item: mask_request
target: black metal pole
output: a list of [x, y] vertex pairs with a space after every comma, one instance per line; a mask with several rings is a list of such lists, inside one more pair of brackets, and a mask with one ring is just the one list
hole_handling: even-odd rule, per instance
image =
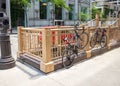
[[[0, 32], [0, 69], [7, 69], [11, 68], [15, 66], [15, 61], [13, 57], [12, 59], [11, 51], [10, 38], [9, 34], [7, 34], [7, 29], [9, 28], [5, 26], [7, 25], [2, 25], [4, 26], [0, 27], [1, 31]], [[6, 21], [3, 21], [3, 24], [6, 24]]]

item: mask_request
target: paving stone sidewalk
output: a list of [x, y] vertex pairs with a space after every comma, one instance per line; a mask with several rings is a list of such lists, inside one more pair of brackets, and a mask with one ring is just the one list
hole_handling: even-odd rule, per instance
[[[97, 56], [88, 60], [82, 61], [76, 64], [74, 64], [74, 66], [69, 69], [64, 69], [64, 68], [48, 74], [45, 74], [38, 70], [24, 63], [25, 64], [19, 63], [17, 60], [16, 65], [16, 67], [6, 70], [0, 70], [0, 86], [120, 86], [120, 48], [118, 48], [113, 50], [99, 56]], [[18, 45], [17, 42], [17, 34], [12, 34], [11, 37], [12, 55], [16, 60], [17, 54]]]

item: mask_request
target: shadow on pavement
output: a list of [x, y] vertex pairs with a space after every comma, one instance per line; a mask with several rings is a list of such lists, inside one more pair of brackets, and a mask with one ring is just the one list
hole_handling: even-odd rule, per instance
[[39, 70], [33, 67], [26, 63], [22, 62], [21, 62], [17, 60], [16, 63], [16, 67], [18, 68], [25, 73], [30, 76], [30, 79], [36, 79], [46, 75], [46, 74]]

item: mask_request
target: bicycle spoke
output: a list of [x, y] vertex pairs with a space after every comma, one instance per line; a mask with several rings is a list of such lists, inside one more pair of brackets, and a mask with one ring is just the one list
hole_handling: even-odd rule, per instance
[[102, 37], [100, 42], [101, 48], [102, 48], [106, 46], [107, 44], [107, 36], [105, 35], [103, 36]]
[[83, 32], [85, 33], [82, 33], [78, 39], [79, 47], [81, 49], [85, 48], [88, 43], [89, 38], [88, 37], [87, 33]]
[[91, 37], [90, 44], [91, 48], [94, 48], [97, 42], [97, 35], [95, 34]]
[[67, 68], [71, 67], [74, 60], [74, 58], [72, 50], [65, 50], [63, 53], [62, 58], [62, 62], [64, 67]]

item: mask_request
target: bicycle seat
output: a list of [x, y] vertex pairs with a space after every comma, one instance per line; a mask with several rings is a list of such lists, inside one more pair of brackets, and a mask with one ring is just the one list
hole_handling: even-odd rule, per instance
[[104, 27], [103, 32], [107, 32], [105, 28]]

